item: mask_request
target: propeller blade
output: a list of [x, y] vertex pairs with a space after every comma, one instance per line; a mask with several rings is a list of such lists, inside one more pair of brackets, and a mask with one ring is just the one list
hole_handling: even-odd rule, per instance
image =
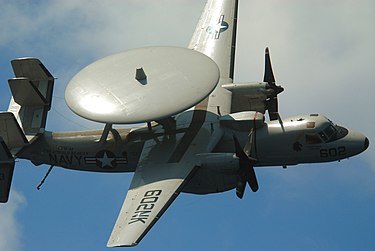
[[272, 93], [268, 96], [268, 100], [266, 102], [266, 110], [268, 110], [268, 113], [271, 121], [273, 120], [277, 120], [278, 118], [278, 102], [277, 95], [284, 91], [284, 88], [276, 85], [275, 80], [274, 73], [273, 73], [271, 61], [270, 56], [269, 48], [267, 47], [265, 50], [265, 66], [264, 79], [263, 81], [268, 83], [268, 88], [272, 90]]
[[242, 199], [243, 197], [246, 185], [246, 182], [245, 182], [240, 178], [237, 183], [236, 188], [236, 194], [238, 198]]
[[259, 187], [256, 176], [255, 171], [253, 166], [249, 166], [247, 174], [248, 174], [248, 176], [247, 181], [250, 187], [253, 192], [257, 192], [259, 188]]
[[242, 198], [245, 190], [246, 182], [248, 183], [250, 187], [253, 192], [256, 192], [259, 188], [254, 168], [253, 166], [256, 161], [255, 159], [251, 158], [245, 153], [240, 144], [236, 136], [233, 133], [233, 137], [235, 144], [235, 153], [236, 155], [239, 159], [239, 179], [237, 183], [236, 189], [236, 193], [239, 198]]
[[236, 156], [241, 160], [239, 161], [248, 159], [248, 157], [244, 151], [243, 150], [238, 140], [238, 139], [234, 133], [233, 136], [233, 137], [235, 145], [235, 150]]
[[265, 50], [265, 65], [264, 80], [262, 81], [269, 83], [275, 83], [275, 79], [272, 68], [270, 57], [268, 46]]

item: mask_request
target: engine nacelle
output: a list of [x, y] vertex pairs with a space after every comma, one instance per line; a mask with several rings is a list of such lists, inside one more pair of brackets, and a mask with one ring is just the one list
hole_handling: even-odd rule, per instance
[[182, 191], [188, 193], [200, 194], [204, 194], [222, 192], [227, 191], [233, 189], [236, 185], [238, 177], [239, 161], [234, 153], [211, 153], [207, 154], [200, 154], [200, 162], [199, 168], [190, 181], [186, 185]]
[[238, 131], [250, 131], [251, 128], [255, 128], [257, 129], [263, 126], [265, 121], [264, 114], [260, 113], [261, 112], [249, 111], [245, 111], [243, 112], [233, 113], [220, 117], [220, 124], [225, 127]]
[[245, 82], [243, 83], [231, 83], [222, 85], [222, 87], [230, 91], [235, 95], [244, 95], [249, 98], [265, 98], [269, 95], [272, 94], [273, 90], [269, 88], [268, 83], [264, 82]]
[[245, 83], [234, 83], [226, 84], [222, 85], [222, 87], [232, 92], [232, 113], [250, 110], [253, 111], [259, 111], [264, 113], [266, 109], [265, 102], [267, 99], [273, 95], [274, 91], [267, 82], [247, 82]]
[[225, 170], [228, 172], [237, 171], [239, 166], [238, 158], [236, 157], [234, 153], [210, 153], [206, 154], [200, 154], [199, 156], [201, 159], [201, 165], [200, 163], [201, 168], [210, 170], [214, 172], [222, 172], [220, 171]]

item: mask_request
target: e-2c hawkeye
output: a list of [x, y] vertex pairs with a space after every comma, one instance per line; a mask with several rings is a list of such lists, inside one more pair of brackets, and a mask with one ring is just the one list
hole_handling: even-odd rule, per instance
[[[35, 165], [57, 166], [74, 170], [109, 173], [120, 172], [135, 172], [121, 210], [108, 243], [108, 247], [123, 246], [135, 246], [141, 240], [181, 192], [197, 194], [218, 193], [235, 189], [237, 197], [242, 198], [247, 184], [255, 193], [259, 187], [254, 167], [277, 166], [285, 167], [305, 163], [316, 163], [342, 160], [361, 153], [369, 147], [369, 140], [362, 134], [335, 124], [325, 116], [314, 114], [283, 118], [278, 113], [278, 95], [285, 89], [276, 83], [271, 64], [269, 50], [265, 49], [265, 70], [262, 82], [234, 83], [235, 52], [238, 15], [238, 0], [208, 0], [205, 8], [188, 48], [159, 46], [135, 49], [109, 56], [90, 64], [75, 75], [66, 87], [65, 100], [73, 112], [89, 120], [103, 123], [104, 130], [75, 132], [51, 132], [45, 130], [47, 115], [52, 103], [54, 78], [41, 61], [35, 58], [22, 58], [11, 61], [15, 77], [9, 80], [12, 97], [8, 111], [0, 113], [0, 202], [7, 203], [16, 159], [28, 159]], [[115, 129], [112, 125], [145, 123], [145, 126], [129, 129]]]

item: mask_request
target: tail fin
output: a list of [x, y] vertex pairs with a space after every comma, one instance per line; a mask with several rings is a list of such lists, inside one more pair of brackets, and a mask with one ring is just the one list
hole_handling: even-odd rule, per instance
[[[26, 138], [13, 113], [9, 112], [3, 112], [1, 113], [0, 114], [0, 135], [1, 141], [5, 143], [7, 149], [12, 149], [13, 154], [15, 154], [17, 150], [21, 149], [23, 147], [28, 144], [28, 140]], [[0, 157], [0, 163], [2, 159]]]
[[14, 155], [21, 149], [28, 144], [28, 142], [13, 113], [9, 112], [0, 113], [0, 203], [6, 203], [8, 200], [13, 173], [15, 162]]
[[0, 112], [0, 203], [5, 203], [8, 201], [15, 163], [15, 156], [20, 149], [29, 144], [29, 142], [39, 135], [44, 132], [46, 122], [47, 114], [51, 106], [54, 79], [52, 75], [38, 59], [32, 58], [22, 58], [13, 60], [11, 62], [15, 77], [8, 81], [12, 94], [12, 98], [7, 112]]
[[54, 78], [38, 58], [23, 58], [19, 59], [11, 60], [12, 67], [16, 77], [8, 81], [13, 96], [8, 109], [9, 112], [13, 113], [28, 140], [32, 140], [36, 136], [44, 132], [46, 122], [47, 114], [50, 109], [51, 105], [54, 81]]
[[5, 203], [8, 201], [11, 184], [14, 169], [15, 161], [12, 155], [9, 151], [2, 137], [0, 137], [0, 203]]

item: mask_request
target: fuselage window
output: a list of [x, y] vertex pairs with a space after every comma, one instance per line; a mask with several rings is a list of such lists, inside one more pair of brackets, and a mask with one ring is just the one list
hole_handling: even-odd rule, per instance
[[309, 129], [315, 128], [315, 122], [307, 122], [306, 125], [307, 128], [311, 128]]

